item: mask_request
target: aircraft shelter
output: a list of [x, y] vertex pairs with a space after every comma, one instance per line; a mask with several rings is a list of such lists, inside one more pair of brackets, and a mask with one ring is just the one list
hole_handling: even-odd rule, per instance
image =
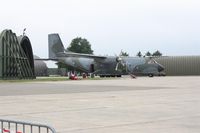
[[34, 62], [32, 48], [30, 41], [28, 37], [23, 35], [24, 36], [19, 36], [17, 37], [15, 33], [14, 33], [10, 30], [5, 30], [0, 33], [0, 79], [34, 79], [35, 77], [34, 66]]
[[161, 64], [165, 67], [165, 71], [167, 76], [179, 76], [200, 75], [200, 56], [162, 56], [164, 57], [155, 58], [156, 61]]

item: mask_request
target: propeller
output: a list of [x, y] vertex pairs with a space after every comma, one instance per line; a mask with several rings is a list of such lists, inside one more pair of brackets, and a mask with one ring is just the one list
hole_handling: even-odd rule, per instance
[[121, 66], [125, 66], [125, 65], [122, 58], [122, 49], [119, 55], [119, 56], [116, 57], [116, 61], [117, 63], [115, 69], [117, 71], [119, 67], [119, 64], [123, 65]]
[[115, 68], [116, 72], [118, 69], [119, 63], [117, 63]]
[[157, 62], [154, 58], [156, 57], [150, 56], [149, 55], [149, 59], [148, 63], [153, 63], [157, 64]]

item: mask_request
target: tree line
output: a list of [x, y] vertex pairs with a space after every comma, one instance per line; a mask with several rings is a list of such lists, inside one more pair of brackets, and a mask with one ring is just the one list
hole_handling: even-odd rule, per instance
[[[74, 38], [67, 49], [69, 51], [79, 53], [89, 54], [93, 54], [93, 50], [91, 49], [91, 45], [87, 39], [79, 37], [75, 37], [77, 38]], [[144, 54], [143, 55], [141, 51], [139, 51], [136, 55], [136, 56], [141, 57], [149, 56], [153, 56], [157, 57], [162, 56], [162, 53], [158, 50], [152, 53], [149, 52], [149, 51]], [[124, 56], [129, 56], [129, 54], [127, 52], [121, 51], [121, 54], [119, 55]]]
[[140, 57], [151, 56], [159, 57], [162, 56], [162, 53], [158, 50], [152, 53], [148, 52], [150, 51], [147, 52], [143, 55], [140, 50], [139, 52], [138, 52], [136, 56]]

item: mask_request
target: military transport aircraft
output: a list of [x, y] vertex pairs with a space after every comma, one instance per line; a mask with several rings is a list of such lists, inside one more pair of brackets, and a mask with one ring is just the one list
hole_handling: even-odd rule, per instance
[[114, 76], [121, 77], [121, 75], [126, 73], [127, 74], [142, 75], [146, 75], [151, 77], [155, 75], [159, 75], [164, 69], [162, 65], [158, 63], [154, 60], [149, 58], [139, 57], [124, 57], [120, 55], [118, 56], [98, 56], [90, 54], [83, 54], [66, 51], [58, 34], [49, 34], [48, 36], [49, 50], [49, 59], [47, 60], [54, 60], [58, 62], [74, 68], [77, 70], [83, 71], [83, 72], [96, 74], [100, 76], [100, 77], [109, 76]]

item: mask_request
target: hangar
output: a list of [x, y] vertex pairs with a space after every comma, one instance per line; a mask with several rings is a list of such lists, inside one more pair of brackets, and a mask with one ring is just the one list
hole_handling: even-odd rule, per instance
[[35, 75], [38, 76], [49, 76], [48, 72], [48, 68], [45, 62], [41, 60], [37, 60], [35, 59], [39, 59], [41, 58], [35, 55], [34, 56], [34, 61]]
[[154, 59], [159, 63], [162, 64], [165, 68], [166, 75], [169, 76], [178, 76], [195, 75], [200, 75], [200, 56], [165, 56]]
[[34, 79], [35, 77], [34, 64], [32, 48], [29, 38], [26, 36], [19, 36], [17, 37], [15, 33], [14, 33], [10, 30], [5, 30], [1, 32], [0, 37], [0, 79]]

